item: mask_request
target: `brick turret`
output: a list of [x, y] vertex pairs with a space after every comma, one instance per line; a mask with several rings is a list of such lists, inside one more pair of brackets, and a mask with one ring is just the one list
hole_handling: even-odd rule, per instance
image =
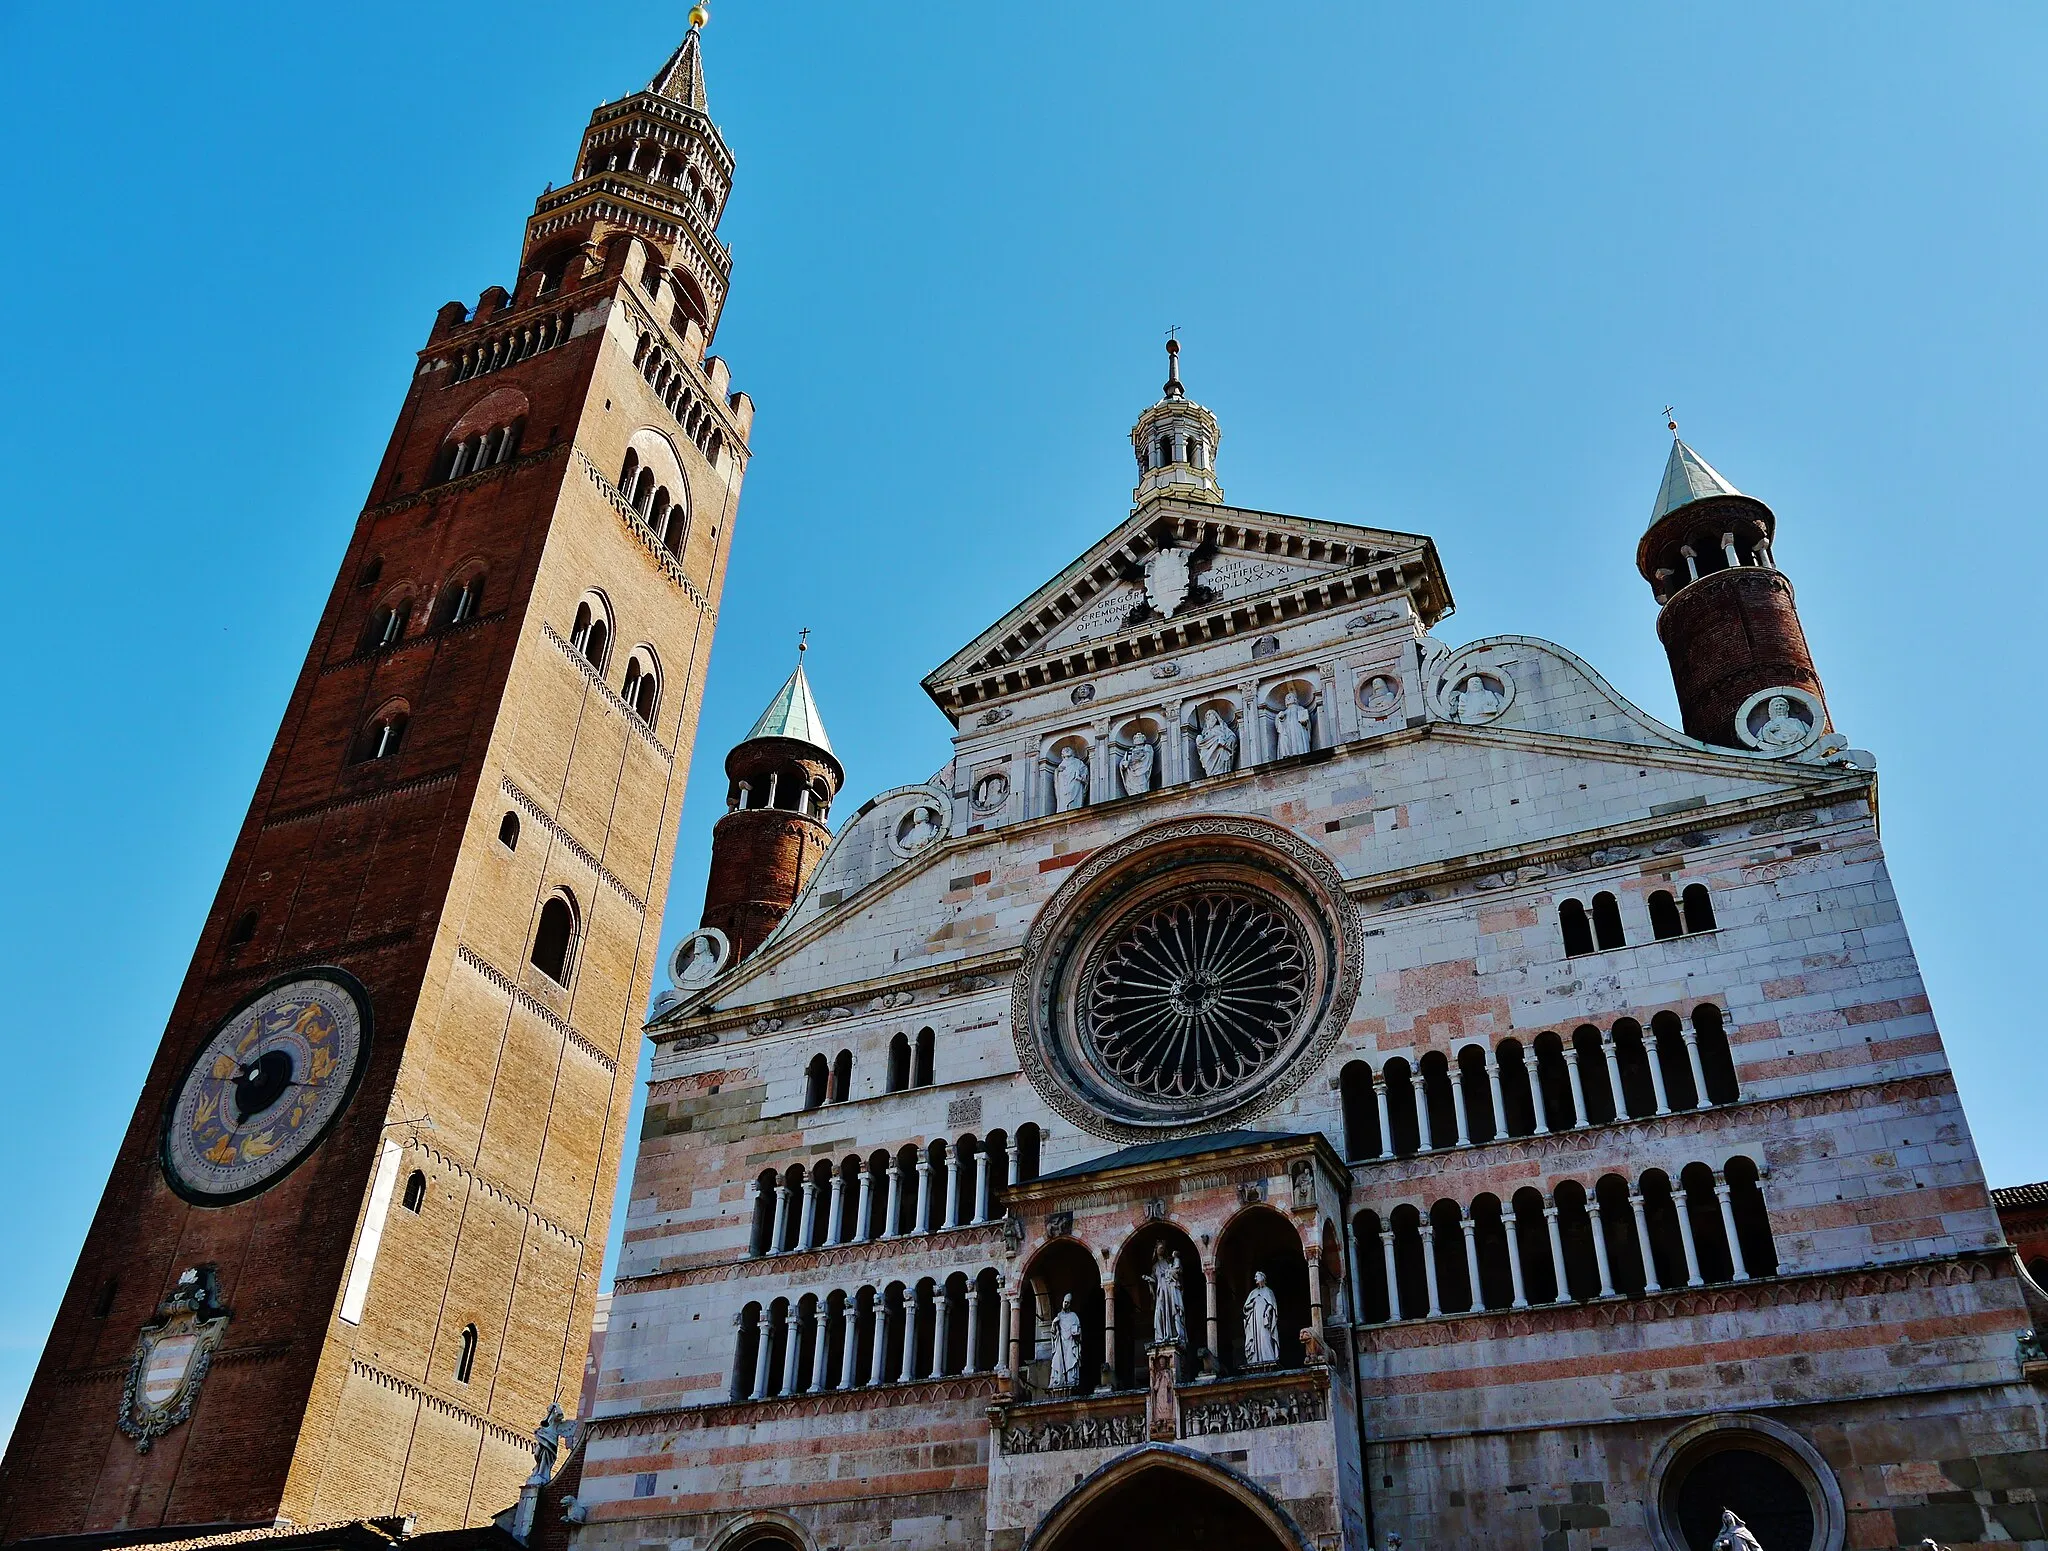
[[[1795, 709], [1819, 731], [1827, 728], [1824, 695], [1798, 616], [1793, 588], [1772, 557], [1775, 516], [1763, 502], [1740, 492], [1675, 435], [1649, 528], [1638, 545], [1637, 566], [1662, 606], [1657, 628], [1669, 658], [1685, 732], [1705, 742], [1732, 747], [1758, 747], [1757, 728], [1770, 714], [1765, 691], [1783, 689], [1806, 704]], [[1753, 702], [1748, 737], [1736, 721]]]
[[844, 782], [844, 771], [832, 750], [803, 667], [801, 646], [798, 665], [747, 735], [727, 756], [728, 812], [716, 825], [701, 927], [723, 930], [730, 943], [734, 963], [761, 943], [799, 896], [830, 843], [829, 810]]

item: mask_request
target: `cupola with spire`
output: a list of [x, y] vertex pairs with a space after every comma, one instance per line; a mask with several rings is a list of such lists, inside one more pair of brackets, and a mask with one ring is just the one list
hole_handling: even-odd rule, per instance
[[806, 646], [800, 641], [796, 667], [746, 735], [727, 755], [728, 813], [714, 826], [710, 867], [701, 927], [720, 929], [730, 941], [732, 962], [744, 957], [768, 935], [804, 889], [830, 842], [829, 810], [844, 783], [844, 771], [831, 746], [802, 662]]
[[1134, 492], [1134, 506], [1163, 495], [1221, 504], [1224, 497], [1214, 471], [1214, 459], [1221, 435], [1216, 418], [1209, 410], [1187, 398], [1179, 375], [1179, 340], [1170, 337], [1167, 343], [1168, 375], [1160, 400], [1142, 412], [1130, 434], [1141, 477]]
[[1732, 747], [1756, 746], [1737, 726], [1738, 716], [1764, 693], [1782, 688], [1807, 701], [1818, 730], [1825, 730], [1825, 701], [1798, 614], [1792, 585], [1777, 567], [1773, 551], [1775, 516], [1765, 503], [1739, 491], [1680, 437], [1675, 419], [1669, 425], [1673, 441], [1649, 526], [1638, 546], [1637, 565], [1661, 607], [1657, 628], [1669, 659], [1685, 732], [1705, 742]]

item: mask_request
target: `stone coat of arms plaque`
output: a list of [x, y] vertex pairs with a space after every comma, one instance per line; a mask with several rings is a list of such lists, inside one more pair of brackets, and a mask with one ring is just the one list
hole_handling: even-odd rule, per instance
[[156, 1319], [141, 1330], [127, 1376], [118, 1425], [122, 1433], [136, 1441], [138, 1453], [148, 1453], [156, 1439], [187, 1420], [231, 1314], [219, 1305], [215, 1271], [210, 1265], [186, 1270], [169, 1296], [159, 1306]]

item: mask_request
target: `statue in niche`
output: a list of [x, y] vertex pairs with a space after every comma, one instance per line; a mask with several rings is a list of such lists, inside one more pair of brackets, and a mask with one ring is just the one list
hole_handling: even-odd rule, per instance
[[1181, 1270], [1178, 1258], [1170, 1245], [1163, 1242], [1157, 1246], [1151, 1272], [1144, 1278], [1153, 1288], [1153, 1343], [1181, 1345], [1186, 1341], [1185, 1308], [1180, 1284]]
[[1719, 1530], [1711, 1545], [1711, 1551], [1762, 1551], [1761, 1543], [1732, 1510], [1724, 1509]]
[[1284, 758], [1309, 752], [1312, 740], [1312, 723], [1310, 710], [1303, 705], [1298, 691], [1291, 689], [1286, 690], [1282, 706], [1276, 712], [1276, 757]]
[[1811, 735], [1811, 725], [1793, 714], [1790, 696], [1774, 695], [1769, 698], [1766, 707], [1766, 718], [1757, 733], [1758, 742], [1767, 751], [1776, 751], [1803, 745]]
[[1129, 795], [1141, 795], [1151, 790], [1157, 756], [1155, 747], [1143, 732], [1137, 734], [1131, 745], [1119, 754], [1117, 763], [1124, 791]]
[[1276, 1298], [1268, 1285], [1265, 1272], [1259, 1271], [1254, 1274], [1253, 1285], [1244, 1302], [1242, 1311], [1244, 1364], [1248, 1368], [1272, 1367], [1278, 1363], [1280, 1354], [1279, 1313]]
[[1197, 754], [1204, 773], [1212, 777], [1229, 773], [1235, 769], [1239, 735], [1224, 721], [1220, 712], [1213, 708], [1203, 712], [1203, 725], [1197, 739]]
[[977, 811], [988, 812], [998, 809], [1007, 801], [1010, 789], [1009, 777], [998, 770], [984, 776], [974, 786], [973, 800]]
[[1368, 714], [1376, 718], [1383, 718], [1392, 714], [1400, 705], [1400, 696], [1392, 680], [1384, 675], [1377, 675], [1371, 679], [1360, 693], [1361, 708]]
[[1082, 1357], [1082, 1325], [1080, 1317], [1072, 1308], [1072, 1294], [1065, 1294], [1059, 1312], [1053, 1320], [1050, 1389], [1069, 1392], [1079, 1387]]
[[935, 809], [921, 804], [910, 812], [899, 835], [899, 843], [905, 851], [914, 852], [923, 849], [937, 839], [939, 834], [938, 815]]
[[1066, 812], [1080, 808], [1087, 802], [1089, 778], [1088, 762], [1069, 744], [1061, 749], [1054, 773], [1058, 812]]
[[1499, 713], [1503, 706], [1503, 700], [1484, 676], [1475, 673], [1467, 676], [1458, 690], [1451, 696], [1454, 719], [1467, 723], [1477, 723]]

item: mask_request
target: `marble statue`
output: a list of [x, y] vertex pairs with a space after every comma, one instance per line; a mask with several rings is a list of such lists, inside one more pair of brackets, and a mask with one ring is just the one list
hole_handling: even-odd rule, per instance
[[1129, 795], [1140, 795], [1150, 791], [1157, 757], [1155, 747], [1145, 735], [1140, 732], [1130, 747], [1119, 754], [1118, 767], [1125, 792]]
[[1391, 680], [1384, 676], [1375, 676], [1367, 685], [1361, 697], [1362, 708], [1373, 717], [1384, 717], [1391, 714], [1399, 705], [1400, 699], [1397, 689]]
[[1178, 1257], [1169, 1245], [1162, 1243], [1156, 1249], [1151, 1273], [1145, 1278], [1153, 1287], [1153, 1344], [1183, 1344], [1186, 1339], [1185, 1308], [1180, 1284], [1181, 1270]]
[[1711, 1544], [1711, 1551], [1762, 1551], [1761, 1544], [1733, 1511], [1724, 1509], [1719, 1531]]
[[1280, 1354], [1279, 1315], [1276, 1297], [1267, 1284], [1265, 1272], [1254, 1273], [1253, 1285], [1243, 1304], [1244, 1362], [1247, 1368], [1269, 1367], [1278, 1363]]
[[553, 1479], [561, 1446], [568, 1441], [575, 1431], [576, 1423], [565, 1418], [559, 1403], [551, 1403], [535, 1434], [535, 1468], [529, 1484], [545, 1485]]
[[1502, 697], [1490, 687], [1488, 682], [1482, 675], [1472, 674], [1467, 677], [1454, 697], [1454, 716], [1460, 722], [1478, 722], [1496, 714], [1502, 709]]
[[1070, 1392], [1079, 1387], [1082, 1361], [1082, 1325], [1080, 1317], [1072, 1308], [1072, 1294], [1063, 1296], [1060, 1310], [1053, 1320], [1050, 1389]]
[[920, 806], [913, 809], [899, 839], [904, 850], [914, 852], [928, 845], [938, 837], [938, 814], [932, 807]]
[[1055, 770], [1055, 781], [1058, 811], [1063, 812], [1075, 810], [1085, 805], [1088, 793], [1089, 775], [1088, 764], [1070, 744], [1061, 750]]
[[1202, 728], [1197, 739], [1198, 758], [1205, 774], [1211, 777], [1229, 773], [1235, 768], [1238, 745], [1238, 735], [1223, 719], [1219, 711], [1212, 708], [1204, 712]]
[[1309, 752], [1312, 740], [1311, 712], [1302, 703], [1298, 691], [1290, 689], [1285, 694], [1283, 704], [1276, 712], [1276, 757], [1284, 758]]
[[1793, 715], [1789, 697], [1775, 694], [1767, 702], [1766, 719], [1756, 736], [1766, 750], [1779, 750], [1798, 746], [1806, 742], [1812, 731], [1805, 721]]

